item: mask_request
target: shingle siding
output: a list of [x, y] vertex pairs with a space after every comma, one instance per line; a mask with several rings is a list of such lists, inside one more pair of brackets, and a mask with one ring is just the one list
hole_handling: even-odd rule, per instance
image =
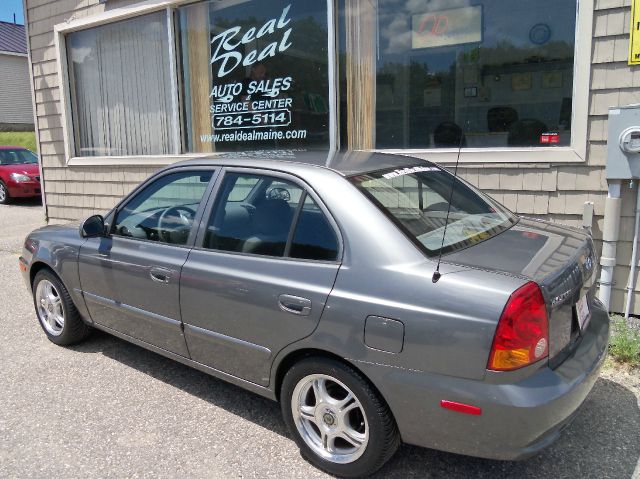
[[[586, 162], [567, 165], [547, 164], [477, 165], [460, 167], [460, 174], [517, 213], [580, 227], [584, 201], [593, 201], [595, 206], [594, 235], [599, 249], [607, 187], [604, 171], [606, 160], [607, 116], [609, 107], [640, 101], [640, 68], [627, 66], [630, 0], [596, 0], [594, 12], [588, 133]], [[27, 0], [27, 19], [33, 66], [38, 128], [47, 194], [48, 216], [54, 222], [71, 220], [109, 209], [121, 196], [127, 193], [156, 169], [132, 167], [67, 167], [65, 162], [56, 54], [54, 47], [53, 26], [68, 19], [84, 17], [135, 1], [112, 0], [99, 6], [97, 0]], [[632, 236], [635, 192], [624, 186], [623, 191], [623, 213], [616, 280], [612, 297], [612, 309], [623, 310]], [[636, 301], [635, 311], [640, 313], [640, 301]]]
[[0, 53], [0, 70], [2, 77], [2, 81], [0, 81], [0, 125], [5, 124], [22, 124], [26, 125], [34, 123], [33, 110], [29, 80], [29, 71], [28, 60], [26, 56], [9, 55]]

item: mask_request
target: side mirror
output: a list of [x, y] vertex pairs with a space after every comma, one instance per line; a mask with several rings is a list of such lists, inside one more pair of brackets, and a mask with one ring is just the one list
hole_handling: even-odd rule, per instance
[[88, 238], [99, 237], [105, 236], [105, 229], [104, 218], [100, 215], [94, 215], [84, 220], [80, 227], [80, 236], [84, 238]]

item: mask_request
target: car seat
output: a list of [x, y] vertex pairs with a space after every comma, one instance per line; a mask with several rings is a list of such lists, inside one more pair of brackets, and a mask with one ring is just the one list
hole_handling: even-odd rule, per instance
[[245, 240], [242, 247], [242, 252], [275, 256], [281, 256], [284, 252], [292, 220], [292, 212], [288, 202], [282, 199], [267, 199], [258, 205], [252, 215], [252, 225], [253, 235]]

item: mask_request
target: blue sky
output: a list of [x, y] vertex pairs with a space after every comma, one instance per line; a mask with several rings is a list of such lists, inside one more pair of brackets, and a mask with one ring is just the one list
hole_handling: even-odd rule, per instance
[[23, 4], [22, 0], [0, 0], [0, 21], [13, 22], [13, 14], [16, 13], [16, 19], [17, 23], [24, 24]]

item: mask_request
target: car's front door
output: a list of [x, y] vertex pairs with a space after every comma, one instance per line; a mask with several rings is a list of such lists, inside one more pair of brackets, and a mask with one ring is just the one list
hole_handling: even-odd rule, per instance
[[168, 173], [151, 181], [124, 203], [115, 213], [108, 237], [89, 239], [81, 248], [79, 258], [79, 272], [82, 289], [89, 312], [96, 323], [183, 356], [188, 356], [181, 323], [179, 301], [179, 286], [180, 274], [194, 240], [199, 219], [202, 214], [201, 201], [211, 182], [213, 170], [197, 169]]
[[312, 333], [319, 320], [339, 269], [340, 249], [335, 225], [312, 193], [294, 179], [280, 175], [235, 170], [226, 172], [217, 189], [216, 197], [204, 219], [196, 244], [183, 268], [180, 297], [186, 339], [192, 359], [233, 375], [261, 385], [267, 385], [273, 356], [287, 345]]

